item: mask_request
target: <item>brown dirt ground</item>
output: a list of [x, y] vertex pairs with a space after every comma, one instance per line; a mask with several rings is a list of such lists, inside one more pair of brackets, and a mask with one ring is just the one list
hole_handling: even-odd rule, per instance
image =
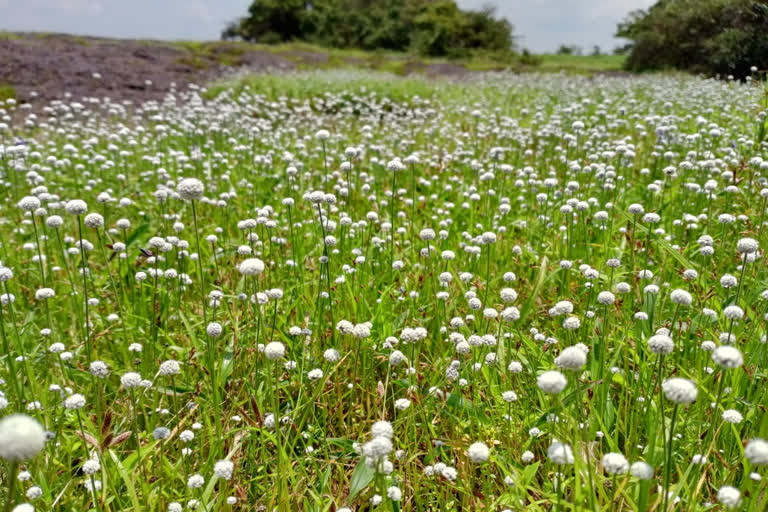
[[241, 69], [260, 71], [295, 68], [295, 62], [264, 50], [251, 50], [234, 44], [212, 43], [201, 48], [192, 48], [155, 41], [121, 40], [53, 34], [38, 34], [16, 33], [8, 35], [0, 35], [0, 86], [12, 86], [18, 101], [30, 100], [34, 90], [40, 100], [62, 99], [68, 91], [73, 99], [84, 97], [109, 97], [115, 100], [141, 101], [162, 98], [175, 82], [177, 90], [184, 90], [189, 83], [200, 84]]

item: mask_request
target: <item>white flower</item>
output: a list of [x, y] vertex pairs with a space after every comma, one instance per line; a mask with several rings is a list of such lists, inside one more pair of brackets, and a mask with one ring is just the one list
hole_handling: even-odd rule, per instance
[[131, 388], [138, 387], [141, 383], [142, 380], [140, 375], [135, 372], [126, 372], [121, 378], [121, 384], [126, 388]]
[[98, 213], [91, 213], [86, 215], [83, 221], [86, 226], [90, 228], [95, 229], [101, 228], [104, 224], [104, 219], [102, 215]]
[[474, 442], [468, 449], [467, 453], [469, 458], [472, 462], [477, 464], [481, 464], [487, 461], [489, 457], [489, 449], [487, 445], [481, 442]]
[[735, 347], [728, 345], [720, 345], [712, 353], [712, 358], [715, 363], [725, 369], [731, 369], [740, 367], [743, 363], [743, 357], [740, 351]]
[[647, 463], [643, 461], [637, 461], [631, 465], [630, 470], [631, 474], [635, 477], [641, 480], [648, 480], [652, 478], [654, 471], [652, 466]]
[[196, 489], [200, 488], [204, 485], [205, 481], [204, 477], [198, 474], [194, 474], [188, 478], [187, 485], [188, 489]]
[[547, 371], [537, 377], [537, 384], [539, 388], [546, 393], [555, 394], [561, 392], [566, 387], [567, 381], [566, 377], [561, 373], [557, 371]]
[[547, 453], [549, 460], [558, 465], [573, 464], [574, 460], [572, 449], [569, 445], [558, 441], [554, 441], [549, 447]]
[[396, 486], [390, 486], [387, 490], [387, 497], [393, 501], [398, 502], [401, 500], [402, 496], [402, 492], [400, 488]]
[[748, 238], [743, 238], [737, 241], [737, 249], [739, 253], [746, 254], [751, 254], [757, 251], [759, 245], [756, 239]]
[[204, 189], [204, 185], [199, 179], [193, 178], [187, 178], [180, 181], [177, 185], [177, 191], [182, 198], [186, 200], [197, 200], [203, 197]]
[[374, 423], [371, 428], [371, 435], [373, 438], [380, 437], [385, 437], [389, 439], [393, 438], [394, 432], [391, 423], [387, 421], [382, 420]]
[[745, 449], [745, 455], [751, 464], [757, 466], [761, 466], [768, 465], [768, 442], [762, 439], [757, 438], [749, 441]]
[[564, 349], [559, 356], [555, 358], [555, 365], [559, 368], [564, 369], [577, 370], [586, 364], [586, 354], [583, 349], [577, 346], [572, 346]]
[[603, 291], [598, 294], [597, 301], [600, 304], [605, 305], [609, 305], [615, 303], [615, 298], [614, 294], [608, 291]]
[[723, 411], [722, 416], [723, 421], [727, 423], [735, 424], [739, 424], [743, 419], [743, 415], [738, 411], [734, 409], [730, 409]]
[[517, 400], [517, 394], [513, 391], [506, 391], [502, 393], [502, 398], [505, 402], [509, 403], [513, 402]]
[[17, 462], [31, 459], [44, 448], [46, 436], [43, 428], [38, 421], [31, 417], [23, 414], [13, 414], [0, 419], [0, 458], [12, 462]]
[[692, 297], [690, 293], [684, 290], [680, 289], [674, 289], [670, 294], [670, 299], [672, 303], [679, 305], [686, 306], [690, 306], [692, 302]]
[[82, 468], [83, 472], [87, 475], [93, 475], [99, 472], [101, 468], [99, 461], [96, 459], [89, 459], [83, 464]]
[[742, 319], [744, 315], [744, 311], [739, 306], [735, 305], [730, 305], [723, 310], [723, 314], [726, 319], [733, 320], [738, 320]]
[[283, 358], [285, 354], [285, 346], [280, 342], [273, 341], [267, 344], [264, 349], [264, 353], [268, 360], [277, 360]]
[[206, 332], [209, 337], [213, 338], [217, 338], [222, 335], [223, 330], [222, 325], [217, 322], [210, 322], [206, 328]]
[[65, 399], [64, 404], [65, 409], [73, 410], [80, 409], [85, 406], [86, 402], [85, 397], [81, 394], [73, 394]]
[[388, 437], [378, 436], [363, 445], [362, 450], [363, 455], [374, 460], [378, 460], [388, 455], [392, 450], [392, 443]]
[[740, 503], [740, 491], [736, 488], [729, 486], [723, 486], [718, 490], [717, 497], [718, 501], [728, 508], [733, 508], [737, 507]]
[[41, 204], [40, 200], [36, 197], [32, 196], [24, 196], [16, 205], [21, 209], [27, 211], [34, 211], [40, 208]]
[[671, 353], [674, 349], [674, 343], [672, 339], [668, 336], [664, 334], [657, 334], [652, 336], [648, 340], [648, 344], [649, 348], [653, 353], [657, 354], [666, 355]]
[[234, 464], [229, 460], [220, 460], [215, 463], [213, 470], [215, 477], [227, 480], [231, 479], [234, 469]]
[[398, 410], [402, 411], [408, 409], [410, 406], [411, 402], [409, 399], [405, 398], [400, 398], [395, 401], [395, 408]]
[[238, 268], [239, 272], [243, 275], [248, 276], [254, 276], [260, 274], [264, 271], [265, 267], [264, 262], [257, 258], [250, 258], [241, 262]]
[[678, 404], [686, 404], [695, 401], [697, 396], [697, 388], [693, 382], [687, 379], [681, 378], [672, 378], [665, 380], [662, 384], [662, 389], [667, 399]]
[[604, 455], [602, 459], [602, 464], [606, 472], [611, 475], [620, 475], [626, 473], [629, 469], [629, 464], [626, 458], [620, 453], [611, 452]]
[[88, 209], [86, 201], [75, 199], [67, 202], [65, 206], [66, 212], [72, 215], [82, 215], [86, 213]]

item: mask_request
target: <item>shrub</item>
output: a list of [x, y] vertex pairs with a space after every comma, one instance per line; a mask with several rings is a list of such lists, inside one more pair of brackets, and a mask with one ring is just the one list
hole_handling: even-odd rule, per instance
[[764, 70], [768, 65], [768, 4], [761, 0], [660, 0], [647, 10], [633, 11], [618, 27], [617, 36], [633, 40], [626, 62], [627, 69], [637, 71], [673, 68], [705, 73], [743, 77], [749, 75], [751, 65]]
[[466, 56], [476, 50], [510, 53], [513, 48], [512, 26], [507, 20], [496, 18], [494, 8], [488, 7], [477, 10], [461, 10], [454, 0], [319, 0], [311, 2], [304, 0], [253, 0], [247, 15], [228, 24], [222, 32], [222, 38], [271, 43], [297, 40], [338, 48], [383, 49], [397, 51], [409, 51], [428, 56]]

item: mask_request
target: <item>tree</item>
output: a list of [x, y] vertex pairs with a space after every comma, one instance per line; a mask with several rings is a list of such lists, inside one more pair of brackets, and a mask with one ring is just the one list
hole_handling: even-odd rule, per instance
[[618, 25], [617, 36], [632, 40], [626, 63], [627, 69], [637, 71], [672, 68], [712, 74], [746, 76], [750, 73], [750, 67], [754, 65], [763, 68], [768, 64], [768, 3], [764, 0], [659, 0], [648, 9], [633, 11]]
[[495, 17], [495, 10], [491, 7], [474, 10], [461, 10], [454, 0], [253, 0], [246, 16], [230, 22], [222, 32], [222, 38], [271, 43], [298, 40], [332, 47], [410, 51], [425, 55], [445, 56], [462, 55], [473, 51], [512, 52], [514, 45], [512, 27], [506, 19]]

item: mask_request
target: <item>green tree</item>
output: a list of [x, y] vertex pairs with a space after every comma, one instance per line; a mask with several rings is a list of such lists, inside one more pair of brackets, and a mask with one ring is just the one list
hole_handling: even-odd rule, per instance
[[632, 40], [626, 63], [628, 69], [637, 71], [672, 68], [719, 75], [732, 74], [739, 77], [749, 75], [751, 65], [765, 68], [768, 63], [768, 3], [764, 0], [660, 0], [646, 10], [633, 11], [618, 27], [617, 36]]
[[253, 0], [245, 17], [229, 22], [222, 32], [222, 38], [271, 43], [298, 40], [332, 47], [412, 51], [424, 55], [445, 56], [462, 55], [475, 51], [498, 52], [512, 52], [514, 45], [512, 27], [508, 21], [496, 17], [494, 9], [488, 6], [478, 10], [462, 10], [451, 0]]

